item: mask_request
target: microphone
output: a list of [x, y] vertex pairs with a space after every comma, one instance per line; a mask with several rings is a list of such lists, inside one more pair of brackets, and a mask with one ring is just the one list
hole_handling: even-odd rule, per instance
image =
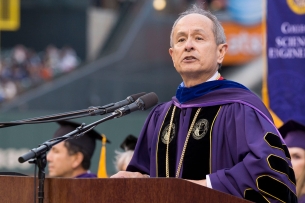
[[125, 99], [121, 101], [115, 103], [111, 103], [104, 106], [93, 107], [89, 107], [88, 109], [69, 112], [56, 114], [45, 116], [14, 121], [6, 122], [0, 122], [0, 128], [3, 128], [18, 125], [26, 124], [43, 123], [52, 122], [62, 120], [66, 120], [87, 116], [103, 115], [114, 111], [123, 106], [130, 104], [134, 102], [140, 97], [147, 93], [143, 92], [142, 92], [140, 93], [134, 94], [129, 96]]
[[158, 96], [153, 92], [152, 92], [140, 97], [133, 103], [120, 108], [116, 110], [115, 109], [115, 113], [119, 115], [115, 116], [118, 118], [122, 116], [126, 115], [134, 111], [139, 110], [145, 110], [152, 107], [158, 103]]
[[62, 120], [67, 120], [81, 117], [90, 116], [101, 115], [113, 112], [119, 108], [132, 103], [134, 102], [140, 97], [146, 94], [145, 92], [141, 92], [141, 93], [134, 94], [129, 96], [124, 100], [115, 103], [111, 103], [101, 107], [102, 106], [94, 107], [89, 107], [89, 108], [85, 110], [81, 110], [70, 112], [56, 114], [39, 117], [8, 122], [0, 122], [0, 128], [3, 128], [17, 125], [28, 124], [44, 123], [57, 121]]
[[[60, 139], [52, 139], [48, 141], [45, 142], [37, 148], [35, 148], [31, 150], [27, 153], [18, 158], [19, 163], [23, 163], [28, 160], [31, 159], [35, 158], [45, 153], [50, 149], [56, 144], [67, 139], [92, 129], [93, 128], [97, 125], [101, 123], [114, 118], [118, 118], [125, 115], [137, 110], [145, 110], [152, 107], [158, 103], [158, 99], [157, 95], [153, 92], [152, 92], [150, 93], [149, 93], [139, 97], [136, 101], [130, 104], [115, 110], [112, 114], [104, 118], [90, 124], [77, 129], [59, 138], [62, 138]], [[122, 104], [125, 101], [121, 101]], [[143, 94], [141, 93], [140, 93], [136, 95]]]
[[146, 94], [145, 92], [141, 92], [141, 93], [134, 94], [129, 96], [124, 100], [114, 103], [112, 103], [105, 105], [101, 107], [100, 106], [96, 107], [88, 107], [94, 110], [90, 112], [90, 114], [91, 116], [100, 115], [106, 114], [114, 111], [118, 109], [119, 108], [132, 103], [134, 102], [140, 97]]

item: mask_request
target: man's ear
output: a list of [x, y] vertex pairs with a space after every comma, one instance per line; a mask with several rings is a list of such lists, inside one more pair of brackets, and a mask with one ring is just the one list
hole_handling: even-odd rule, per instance
[[169, 48], [169, 53], [172, 58], [173, 48]]
[[218, 45], [217, 52], [218, 56], [217, 59], [217, 63], [220, 64], [221, 64], [227, 51], [228, 47], [227, 43], [222, 44]]
[[84, 158], [83, 154], [81, 152], [77, 152], [77, 153], [72, 156], [74, 156], [73, 159], [74, 157], [72, 164], [72, 168], [74, 168], [74, 169], [79, 167], [81, 164]]
[[170, 48], [169, 49], [169, 53], [172, 59], [173, 63], [174, 67], [175, 65], [173, 57], [173, 52], [174, 52], [172, 47]]

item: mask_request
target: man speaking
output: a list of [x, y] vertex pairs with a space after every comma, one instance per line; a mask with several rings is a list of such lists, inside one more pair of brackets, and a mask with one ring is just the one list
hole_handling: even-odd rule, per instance
[[175, 69], [181, 75], [183, 82], [178, 86], [175, 97], [170, 101], [157, 105], [149, 115], [139, 136], [132, 160], [125, 171], [121, 171], [111, 177], [116, 178], [172, 177], [185, 179], [194, 183], [255, 202], [297, 202], [295, 191], [295, 176], [291, 167], [290, 156], [284, 142], [273, 123], [271, 115], [260, 99], [246, 87], [233, 81], [225, 80], [218, 72], [228, 47], [223, 29], [220, 23], [214, 15], [194, 5], [192, 8], [181, 14], [174, 24], [171, 32], [169, 53], [172, 58]]

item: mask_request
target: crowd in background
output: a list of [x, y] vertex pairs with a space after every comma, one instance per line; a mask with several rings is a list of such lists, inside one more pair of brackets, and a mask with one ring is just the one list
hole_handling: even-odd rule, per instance
[[[11, 100], [17, 95], [46, 81], [49, 81], [62, 74], [70, 71], [76, 68], [80, 61], [74, 50], [70, 47], [67, 46], [60, 49], [50, 44], [44, 51], [36, 52], [37, 51], [19, 44], [15, 46], [15, 47], [9, 50], [1, 50], [0, 59], [0, 105], [5, 101]], [[120, 7], [127, 3], [136, 2], [136, 0], [118, 0], [116, 1], [92, 0], [92, 5], [104, 7]], [[206, 5], [210, 7], [221, 7], [225, 5], [226, 0], [207, 0]], [[187, 0], [188, 3], [200, 3], [202, 0]]]
[[21, 45], [16, 45], [15, 47], [9, 50], [2, 50], [0, 60], [0, 104], [5, 101], [13, 99], [17, 95], [27, 90], [43, 83], [51, 80], [60, 75], [74, 70], [79, 65], [80, 61], [74, 49], [68, 46], [66, 46], [60, 49], [52, 45], [47, 46], [45, 50], [41, 52], [37, 52], [34, 50]]

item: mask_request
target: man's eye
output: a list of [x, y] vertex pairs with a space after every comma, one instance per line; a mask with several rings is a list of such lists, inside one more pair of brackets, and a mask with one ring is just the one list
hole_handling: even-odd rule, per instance
[[292, 155], [292, 158], [296, 159], [300, 159], [301, 157], [298, 155], [294, 155], [296, 154]]
[[181, 38], [177, 40], [179, 41], [177, 42], [182, 42], [186, 39], [183, 38]]
[[199, 40], [203, 40], [203, 38], [202, 37], [198, 37], [195, 39]]
[[54, 153], [58, 153], [60, 151], [58, 149], [54, 148], [53, 148], [50, 150]]

